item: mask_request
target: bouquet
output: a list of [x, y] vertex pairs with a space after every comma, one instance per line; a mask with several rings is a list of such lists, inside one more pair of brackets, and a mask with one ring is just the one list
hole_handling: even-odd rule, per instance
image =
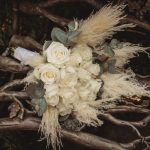
[[149, 92], [146, 90], [146, 86], [138, 83], [134, 77], [134, 73], [132, 71], [123, 69], [124, 64], [128, 63], [129, 59], [135, 56], [134, 54], [141, 51], [145, 51], [146, 48], [134, 44], [122, 42], [111, 37], [117, 32], [122, 31], [128, 27], [133, 27], [136, 25], [130, 24], [120, 24], [120, 22], [125, 16], [123, 13], [124, 5], [116, 6], [107, 5], [95, 14], [89, 17], [87, 20], [81, 21], [74, 20], [67, 25], [67, 31], [64, 31], [59, 28], [54, 28], [51, 33], [51, 41], [44, 41], [43, 50], [40, 54], [20, 47], [16, 48], [13, 56], [22, 62], [21, 63], [31, 66], [33, 69], [24, 80], [26, 83], [26, 91], [29, 96], [34, 107], [38, 115], [42, 117], [41, 124], [39, 129], [47, 140], [47, 145], [51, 144], [54, 149], [61, 144], [61, 128], [65, 127], [71, 130], [80, 131], [85, 126], [99, 126], [103, 123], [98, 116], [107, 107], [112, 107], [123, 97], [129, 98], [136, 95], [137, 97], [148, 96]]

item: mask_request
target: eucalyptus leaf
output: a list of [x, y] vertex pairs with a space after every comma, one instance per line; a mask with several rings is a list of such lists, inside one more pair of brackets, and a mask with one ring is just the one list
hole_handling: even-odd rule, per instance
[[68, 35], [67, 40], [65, 45], [68, 46], [73, 46], [71, 45], [75, 44], [73, 40], [74, 38], [80, 34], [79, 31], [70, 31], [72, 32], [68, 32]]
[[108, 60], [107, 65], [108, 63], [108, 71], [113, 74], [117, 73], [116, 72], [115, 66], [116, 62], [116, 59], [110, 59], [112, 60]]
[[57, 41], [60, 42], [65, 45], [67, 41], [67, 37], [68, 37], [66, 33], [67, 32], [65, 32], [59, 28], [53, 28], [52, 32], [51, 33], [51, 37], [53, 41]]
[[31, 99], [38, 99], [43, 97], [45, 93], [45, 91], [43, 83], [39, 81], [38, 84], [34, 83], [30, 84], [26, 89], [26, 92]]
[[41, 98], [40, 100], [39, 98], [39, 102], [36, 107], [36, 110], [38, 114], [38, 116], [42, 116], [44, 112], [45, 112], [47, 108], [47, 104], [45, 98]]
[[106, 46], [105, 44], [104, 49], [105, 54], [106, 54], [110, 57], [114, 56], [115, 54], [111, 47], [107, 45]]
[[53, 41], [45, 41], [44, 46], [43, 44], [43, 49], [44, 51], [49, 47], [52, 42]]
[[124, 48], [123, 47], [123, 43], [120, 42], [118, 45], [118, 49]]
[[110, 47], [113, 49], [117, 48], [118, 47], [119, 41], [116, 39], [112, 39], [110, 43]]
[[68, 26], [69, 31], [73, 31], [75, 28], [75, 23], [76, 22], [72, 21], [70, 22], [69, 22], [67, 26]]
[[77, 31], [74, 31], [68, 32], [68, 38], [70, 41], [80, 34], [80, 32], [76, 30]]
[[69, 32], [70, 31], [74, 31], [77, 30], [78, 26], [78, 22], [76, 21], [72, 21], [67, 25], [68, 27]]
[[38, 105], [39, 104], [39, 100], [41, 99], [32, 99], [31, 102], [33, 105]]

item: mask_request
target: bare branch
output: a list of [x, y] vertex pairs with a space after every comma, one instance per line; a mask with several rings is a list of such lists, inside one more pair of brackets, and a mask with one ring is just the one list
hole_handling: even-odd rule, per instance
[[12, 46], [19, 46], [33, 50], [39, 52], [42, 50], [42, 45], [38, 43], [38, 42], [31, 38], [32, 37], [27, 36], [13, 35], [11, 38], [9, 45]]
[[0, 91], [3, 91], [9, 89], [9, 90], [14, 87], [17, 86], [24, 84], [24, 83], [22, 79], [16, 79], [18, 80], [14, 80], [12, 81], [7, 83], [0, 88]]
[[16, 0], [12, 0], [12, 4], [13, 14], [12, 13], [13, 17], [13, 22], [12, 26], [13, 34], [16, 34], [18, 31], [18, 4]]
[[0, 102], [11, 101], [13, 100], [12, 97], [16, 97], [20, 99], [28, 99], [29, 98], [26, 93], [27, 92], [23, 92], [11, 91], [6, 91], [8, 92], [4, 91], [6, 92], [0, 92]]
[[24, 72], [25, 73], [29, 71], [30, 69], [30, 67], [24, 66], [12, 59], [7, 57], [0, 56], [0, 70], [7, 72], [8, 70], [8, 72], [12, 72], [21, 73], [22, 72], [23, 73]]
[[41, 15], [47, 18], [53, 22], [58, 24], [59, 25], [63, 26], [67, 24], [70, 20], [62, 17], [57, 16], [52, 14], [46, 10], [40, 7], [36, 4], [29, 2], [22, 2], [21, 4], [20, 2], [19, 9], [20, 11], [27, 14], [37, 15]]
[[[73, 132], [62, 129], [62, 136], [67, 139], [82, 145], [87, 147], [90, 148], [97, 150], [103, 149], [110, 150], [114, 149], [117, 150], [127, 150], [120, 145], [122, 144], [119, 144], [110, 140], [107, 140], [103, 138], [95, 136], [91, 134], [79, 132]], [[0, 130], [38, 130], [40, 122], [40, 119], [32, 117], [28, 118], [27, 118], [21, 121], [21, 120], [14, 119], [14, 120], [6, 118], [4, 119], [0, 119]]]
[[118, 106], [114, 108], [109, 108], [111, 109], [107, 110], [107, 112], [112, 114], [115, 113], [119, 113], [122, 112], [120, 113], [129, 112], [141, 113], [146, 114], [150, 114], [150, 110], [149, 109], [141, 108], [133, 106]]
[[84, 2], [89, 4], [96, 8], [100, 8], [101, 4], [100, 6], [100, 2], [99, 4], [96, 0], [70, 0], [72, 1], [68, 0], [47, 0], [49, 1], [44, 2], [46, 1], [42, 2], [41, 2], [37, 5], [40, 7], [41, 7], [45, 8], [50, 7], [60, 2], [68, 3], [73, 2]]
[[147, 126], [150, 121], [150, 115], [148, 115], [148, 116], [143, 119], [144, 120], [134, 122], [130, 122], [131, 124], [139, 128], [142, 128]]
[[142, 137], [140, 133], [136, 127], [132, 124], [130, 122], [118, 119], [109, 114], [104, 113], [106, 114], [103, 113], [99, 115], [100, 117], [101, 118], [109, 121], [113, 123], [114, 124], [121, 126], [128, 127], [130, 128], [137, 134], [138, 138], [142, 138]]
[[145, 22], [142, 22], [132, 17], [125, 17], [127, 18], [123, 19], [123, 22], [127, 22], [136, 24], [137, 26], [145, 29], [146, 30], [150, 31], [150, 24]]

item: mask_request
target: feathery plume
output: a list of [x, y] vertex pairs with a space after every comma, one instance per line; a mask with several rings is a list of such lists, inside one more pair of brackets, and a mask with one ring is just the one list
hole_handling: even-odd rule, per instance
[[146, 96], [150, 95], [150, 92], [145, 89], [148, 88], [144, 85], [140, 85], [133, 76], [134, 75], [129, 75], [124, 73], [116, 74], [104, 73], [101, 77], [101, 78], [104, 82], [102, 98], [118, 98], [122, 96], [130, 97], [134, 95], [136, 95], [140, 97], [142, 96]]
[[99, 113], [98, 109], [93, 107], [88, 104], [88, 102], [76, 102], [76, 104], [74, 106], [74, 114], [76, 118], [80, 123], [84, 123], [89, 126], [100, 126], [100, 125], [104, 123], [102, 121], [98, 119], [98, 115]]
[[132, 24], [127, 24], [119, 25], [120, 21], [127, 16], [123, 15], [123, 10], [125, 7], [125, 5], [114, 5], [116, 6], [107, 5], [98, 11], [95, 15], [91, 15], [88, 19], [80, 23], [79, 28], [79, 30], [80, 34], [74, 39], [77, 44], [81, 44], [79, 43], [85, 44], [83, 43], [88, 44], [95, 45], [101, 43], [106, 39], [112, 37], [113, 34], [118, 31], [122, 31], [125, 28], [130, 27], [134, 27], [134, 25]]
[[121, 68], [127, 63], [130, 61], [128, 60], [132, 58], [136, 56], [134, 55], [139, 52], [142, 52], [147, 53], [146, 50], [147, 49], [149, 48], [145, 47], [141, 47], [138, 45], [130, 43], [123, 43], [123, 47], [122, 48], [118, 48], [114, 50], [115, 54], [116, 62], [115, 66]]
[[58, 118], [59, 114], [57, 109], [53, 107], [48, 107], [46, 111], [43, 115], [41, 123], [39, 130], [41, 131], [41, 134], [42, 132], [45, 138], [46, 136], [47, 142], [48, 147], [51, 144], [54, 150], [56, 150], [56, 146], [58, 146], [60, 150], [61, 140], [60, 142], [60, 138], [61, 134], [60, 136], [61, 127], [59, 123]]

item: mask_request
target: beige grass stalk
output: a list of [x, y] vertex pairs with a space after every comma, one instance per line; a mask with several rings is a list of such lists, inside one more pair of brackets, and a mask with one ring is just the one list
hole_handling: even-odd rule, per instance
[[101, 78], [104, 82], [102, 98], [118, 98], [122, 96], [130, 97], [134, 95], [136, 95], [140, 97], [143, 96], [148, 96], [150, 95], [150, 91], [147, 91], [145, 85], [140, 85], [136, 80], [133, 75], [129, 75], [124, 73], [116, 74], [104, 73], [101, 77]]
[[88, 44], [95, 45], [101, 43], [106, 39], [111, 38], [114, 33], [118, 31], [121, 31], [128, 27], [134, 27], [134, 25], [132, 24], [127, 24], [119, 25], [120, 21], [124, 18], [127, 17], [122, 13], [124, 13], [123, 9], [125, 8], [125, 5], [114, 5], [116, 6], [107, 5], [98, 11], [96, 14], [92, 15], [86, 20], [80, 23], [79, 30], [81, 32], [77, 38], [75, 40], [76, 43], [79, 44]]
[[56, 150], [56, 146], [58, 146], [60, 150], [61, 141], [60, 138], [61, 134], [60, 136], [61, 127], [59, 123], [58, 118], [59, 114], [57, 109], [53, 107], [48, 107], [46, 111], [43, 115], [41, 123], [40, 128], [39, 128], [41, 132], [42, 132], [44, 136], [47, 140], [47, 145], [49, 146], [51, 144], [54, 150]]
[[91, 105], [87, 102], [80, 102], [82, 101], [75, 103], [74, 106], [74, 110], [73, 112], [76, 118], [80, 123], [84, 123], [89, 126], [99, 126], [103, 123], [102, 121], [98, 119], [98, 116], [99, 112], [97, 108], [90, 106]]
[[114, 50], [115, 54], [116, 62], [116, 67], [122, 68], [124, 65], [125, 64], [129, 62], [129, 58], [130, 59], [136, 56], [134, 55], [139, 52], [142, 52], [147, 53], [146, 50], [147, 49], [149, 48], [141, 47], [138, 45], [133, 44], [129, 43], [123, 43], [123, 47], [120, 49], [116, 49]]

